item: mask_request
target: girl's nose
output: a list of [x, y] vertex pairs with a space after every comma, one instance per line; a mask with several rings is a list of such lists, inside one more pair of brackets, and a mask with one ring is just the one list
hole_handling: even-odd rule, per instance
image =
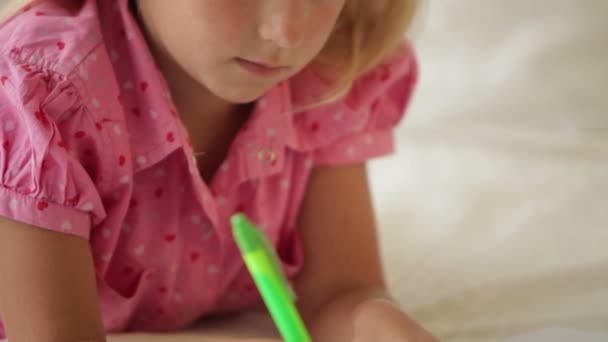
[[281, 48], [286, 49], [293, 49], [298, 47], [304, 39], [309, 21], [310, 9], [309, 0], [275, 0], [273, 5], [268, 7], [266, 13], [262, 19], [259, 31], [261, 38], [268, 41], [271, 41]]

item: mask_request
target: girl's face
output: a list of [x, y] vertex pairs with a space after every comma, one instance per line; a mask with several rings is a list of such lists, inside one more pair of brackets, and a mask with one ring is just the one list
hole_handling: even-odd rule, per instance
[[224, 100], [236, 103], [251, 102], [277, 84], [298, 72], [316, 57], [327, 41], [346, 0], [145, 0], [137, 2], [139, 15], [163, 69], [167, 69], [167, 64], [172, 64], [167, 70], [178, 70], [207, 88], [211, 93]]

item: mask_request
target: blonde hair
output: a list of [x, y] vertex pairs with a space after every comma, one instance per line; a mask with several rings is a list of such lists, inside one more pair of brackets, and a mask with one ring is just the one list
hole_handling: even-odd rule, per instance
[[[322, 51], [313, 62], [312, 66], [321, 76], [329, 81], [332, 86], [331, 92], [323, 96], [314, 106], [334, 101], [344, 95], [351, 87], [354, 81], [363, 73], [375, 67], [388, 57], [403, 43], [405, 34], [411, 23], [419, 1], [415, 0], [346, 0], [346, 4], [328, 41]], [[0, 5], [0, 19], [4, 18], [13, 13], [20, 7], [39, 0], [8, 0], [4, 5]]]
[[328, 79], [333, 86], [331, 93], [326, 95], [321, 101], [322, 104], [334, 101], [345, 94], [351, 87], [354, 81], [362, 74], [377, 66], [392, 54], [404, 43], [405, 35], [413, 20], [419, 1], [415, 0], [346, 0], [346, 4], [339, 18], [333, 33], [321, 53], [313, 62], [313, 66], [320, 74]]
[[0, 4], [0, 20], [3, 20], [12, 15], [21, 7], [33, 1], [29, 0], [7, 0]]

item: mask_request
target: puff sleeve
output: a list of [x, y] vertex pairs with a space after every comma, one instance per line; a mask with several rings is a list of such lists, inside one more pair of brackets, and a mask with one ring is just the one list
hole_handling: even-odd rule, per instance
[[417, 64], [411, 47], [404, 45], [397, 53], [377, 67], [366, 73], [356, 80], [348, 94], [338, 102], [304, 113], [296, 118], [296, 129], [300, 146], [312, 153], [315, 166], [347, 164], [361, 162], [391, 153], [393, 149], [393, 133], [395, 128], [403, 118], [417, 80], [418, 73]]
[[103, 220], [105, 213], [96, 184], [95, 165], [103, 147], [101, 135], [95, 128], [95, 123], [87, 117], [86, 111], [74, 89], [64, 77], [35, 69], [31, 66], [0, 59], [0, 160], [0, 215], [10, 219], [53, 231], [75, 235], [88, 239], [93, 222]]

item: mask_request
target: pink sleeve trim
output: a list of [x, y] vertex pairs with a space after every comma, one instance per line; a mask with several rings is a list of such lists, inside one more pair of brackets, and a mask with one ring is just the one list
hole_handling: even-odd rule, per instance
[[89, 240], [90, 236], [91, 224], [90, 214], [68, 207], [39, 200], [13, 191], [0, 186], [0, 215], [7, 218], [44, 229], [61, 233], [77, 236]]

